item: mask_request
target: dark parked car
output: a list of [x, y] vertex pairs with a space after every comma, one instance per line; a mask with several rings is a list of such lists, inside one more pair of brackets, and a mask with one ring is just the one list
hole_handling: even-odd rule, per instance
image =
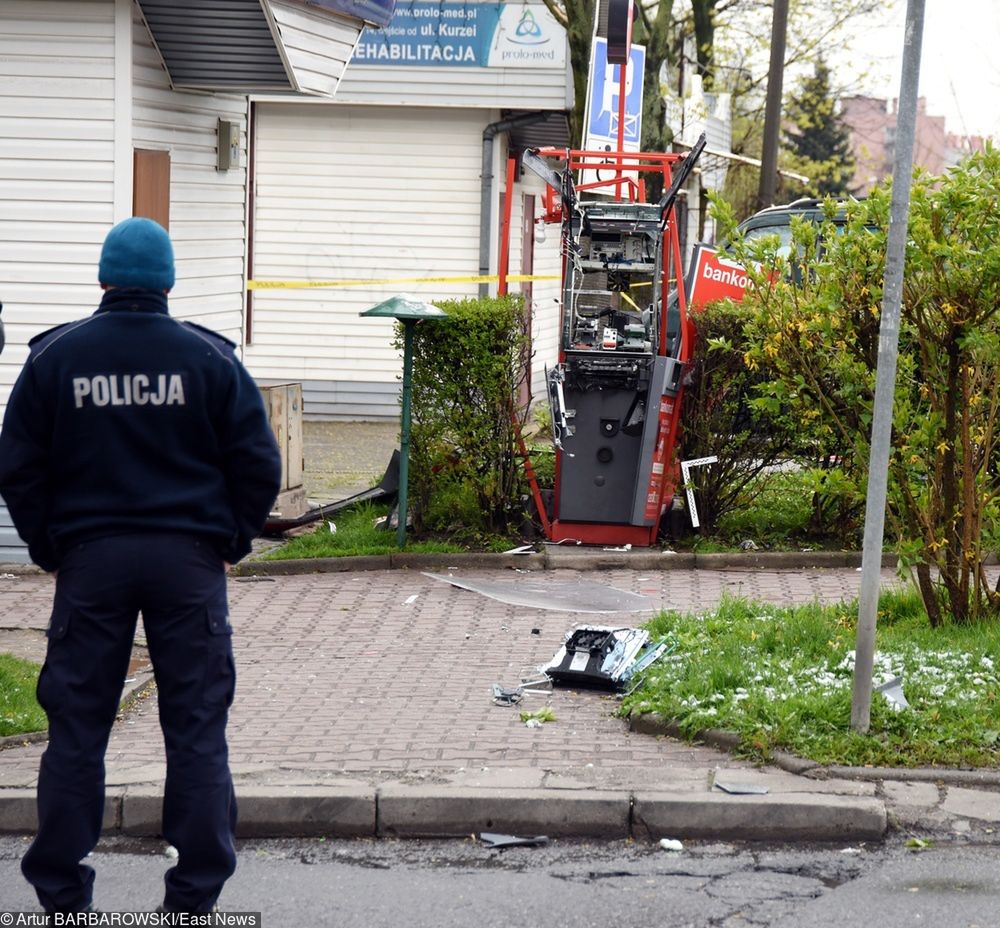
[[[823, 223], [827, 219], [822, 200], [811, 198], [801, 198], [789, 204], [772, 206], [761, 210], [740, 223], [737, 229], [747, 243], [765, 236], [777, 235], [780, 240], [778, 255], [787, 256], [791, 250], [792, 236], [791, 225], [793, 218], [805, 219], [818, 224]], [[846, 224], [846, 211], [840, 207], [833, 218], [834, 224], [841, 228]]]

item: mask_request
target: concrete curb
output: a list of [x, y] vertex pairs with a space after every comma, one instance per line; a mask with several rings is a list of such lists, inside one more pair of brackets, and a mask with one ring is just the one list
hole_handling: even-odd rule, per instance
[[[657, 840], [661, 837], [801, 841], [830, 840], [857, 841], [883, 838], [889, 824], [884, 802], [869, 796], [851, 797], [803, 793], [742, 796], [644, 791], [590, 790], [582, 792], [533, 788], [440, 788], [391, 784], [381, 787], [252, 787], [238, 789], [239, 837], [314, 837], [444, 838], [467, 837], [487, 831], [552, 837]], [[147, 837], [161, 836], [161, 789], [147, 786], [109, 792], [104, 817], [104, 832]], [[34, 789], [0, 789], [0, 833], [30, 834], [37, 826]]]
[[[1000, 786], [1000, 770], [988, 769], [859, 767], [835, 765], [825, 766], [814, 761], [781, 751], [774, 751], [769, 763], [787, 772], [815, 780], [836, 779], [847, 779], [876, 782], [887, 781], [929, 782], [955, 786]], [[677, 723], [657, 713], [629, 716], [629, 730], [644, 734], [666, 736], [683, 741], [694, 740], [730, 753], [740, 746], [741, 739], [737, 733], [714, 729], [707, 729], [697, 732], [692, 740]]]
[[920, 768], [852, 767], [832, 765], [827, 767], [817, 765], [805, 772], [805, 776], [815, 779], [833, 778], [872, 781], [902, 781], [931, 783], [952, 786], [980, 787], [985, 786], [1000, 787], [1000, 770], [992, 769]]
[[640, 793], [635, 796], [633, 836], [655, 839], [661, 836], [721, 839], [799, 841], [851, 841], [880, 839], [885, 835], [888, 825], [888, 814], [883, 802], [876, 798], [802, 794], [743, 796], [708, 794], [664, 797], [656, 794]]
[[[639, 570], [795, 570], [861, 567], [861, 553], [845, 551], [716, 553], [706, 554], [652, 550], [617, 551], [545, 546], [542, 551], [524, 555], [482, 553], [440, 554], [432, 553], [424, 554], [404, 552], [380, 556], [244, 561], [234, 567], [232, 572], [235, 577], [401, 569], [440, 570], [451, 568], [475, 569], [590, 570], [634, 569]], [[889, 568], [896, 566], [896, 556], [887, 554], [882, 557], [882, 567]]]
[[22, 747], [42, 742], [47, 741], [48, 737], [48, 732], [45, 728], [44, 730], [0, 737], [0, 751], [10, 748]]
[[629, 793], [596, 790], [580, 794], [553, 793], [543, 789], [489, 789], [475, 788], [436, 790], [432, 787], [412, 787], [391, 785], [378, 790], [378, 835], [382, 837], [460, 837], [484, 831], [569, 837], [625, 838], [630, 834], [631, 797]]

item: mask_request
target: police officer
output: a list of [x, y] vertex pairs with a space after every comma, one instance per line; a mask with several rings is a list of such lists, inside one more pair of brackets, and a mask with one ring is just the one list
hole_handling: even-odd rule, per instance
[[46, 912], [92, 911], [94, 871], [81, 863], [99, 839], [104, 807], [104, 756], [123, 686], [140, 611], [153, 664], [167, 761], [162, 834], [179, 852], [178, 863], [165, 874], [164, 911], [208, 913], [235, 867], [233, 839], [236, 810], [224, 731], [236, 683], [224, 572], [248, 552], [280, 489], [280, 459], [257, 386], [234, 354], [234, 343], [204, 328], [169, 316], [167, 296], [175, 281], [173, 248], [166, 230], [149, 219], [131, 217], [108, 233], [100, 257], [99, 282], [106, 293], [94, 315], [44, 332], [30, 341], [30, 354], [13, 389], [0, 434], [0, 491], [34, 562], [57, 577], [46, 655], [37, 696], [49, 719], [49, 744], [41, 760], [37, 793], [39, 830], [21, 865]]

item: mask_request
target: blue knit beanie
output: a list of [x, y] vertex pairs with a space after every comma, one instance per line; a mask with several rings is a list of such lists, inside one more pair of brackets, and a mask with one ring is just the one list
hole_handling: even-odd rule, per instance
[[161, 292], [172, 289], [175, 281], [174, 253], [170, 238], [165, 229], [153, 220], [141, 217], [132, 217], [115, 225], [105, 239], [101, 254], [98, 278], [100, 283], [109, 286], [127, 288], [138, 288]]

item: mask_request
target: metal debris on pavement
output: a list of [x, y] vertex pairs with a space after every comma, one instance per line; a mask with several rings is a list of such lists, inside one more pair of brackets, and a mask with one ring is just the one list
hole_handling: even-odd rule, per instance
[[547, 836], [543, 835], [528, 837], [496, 833], [484, 833], [479, 836], [481, 842], [485, 847], [501, 849], [508, 847], [535, 847], [547, 844], [549, 840]]
[[538, 670], [526, 670], [521, 673], [520, 688], [525, 691], [540, 691], [544, 692], [551, 691], [553, 687], [552, 679], [544, 671]]
[[636, 674], [666, 653], [668, 646], [665, 640], [651, 641], [648, 631], [636, 628], [604, 626], [580, 626], [566, 633], [566, 640], [549, 662], [541, 668], [555, 683], [611, 689], [623, 689]]
[[526, 580], [521, 578], [514, 580], [460, 579], [451, 575], [442, 575], [425, 572], [424, 576], [481, 594], [509, 605], [583, 613], [653, 612], [659, 605], [652, 597], [616, 589], [590, 580], [556, 581]]
[[494, 683], [492, 687], [492, 700], [496, 705], [505, 706], [513, 706], [520, 702], [523, 696], [523, 688], [519, 687], [515, 688], [506, 688], [498, 683]]
[[735, 795], [763, 795], [769, 793], [769, 788], [765, 786], [756, 784], [744, 783], [726, 782], [715, 780], [714, 785], [717, 788], [727, 793]]

